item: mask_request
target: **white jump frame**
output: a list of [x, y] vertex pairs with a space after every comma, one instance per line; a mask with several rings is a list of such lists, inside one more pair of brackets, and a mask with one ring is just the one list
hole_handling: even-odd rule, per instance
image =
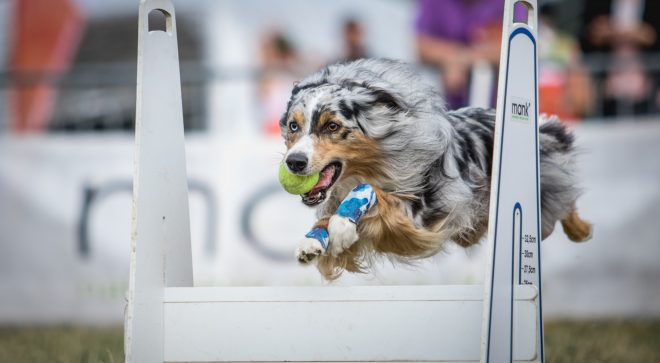
[[[339, 361], [474, 362], [482, 360], [482, 312], [484, 305], [484, 287], [479, 285], [346, 287], [193, 287], [189, 218], [175, 11], [170, 0], [140, 0], [134, 186], [129, 292], [125, 320], [125, 361], [139, 363], [162, 362], [294, 361], [331, 362]], [[541, 361], [539, 339], [539, 297], [535, 286], [515, 285], [512, 303], [516, 315], [512, 319], [513, 361]], [[166, 31], [149, 31], [148, 13], [159, 9], [166, 17]], [[507, 13], [515, 1], [506, 0]], [[536, 8], [536, 0], [527, 0], [531, 7]], [[510, 25], [505, 21], [504, 32], [510, 31]]]

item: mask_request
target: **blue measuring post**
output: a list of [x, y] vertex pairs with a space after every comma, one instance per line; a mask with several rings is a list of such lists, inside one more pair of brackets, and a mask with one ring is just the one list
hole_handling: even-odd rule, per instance
[[[487, 241], [488, 261], [485, 284], [482, 336], [482, 362], [510, 362], [530, 358], [520, 356], [516, 350], [516, 308], [514, 300], [520, 285], [534, 285], [537, 291], [538, 313], [536, 325], [536, 352], [532, 360], [543, 363], [543, 325], [541, 304], [540, 223], [540, 193], [538, 119], [537, 0], [505, 0], [503, 23], [503, 33], [500, 63], [491, 187], [489, 228]], [[524, 6], [527, 11], [527, 19], [514, 19], [514, 6]]]

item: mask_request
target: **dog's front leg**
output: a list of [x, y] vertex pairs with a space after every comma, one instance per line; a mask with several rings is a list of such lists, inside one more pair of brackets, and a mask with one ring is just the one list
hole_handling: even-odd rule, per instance
[[319, 256], [327, 251], [329, 241], [328, 234], [328, 230], [329, 218], [328, 217], [320, 219], [316, 222], [311, 230], [299, 244], [295, 252], [296, 257], [298, 261], [303, 264], [307, 264], [315, 260]]
[[305, 264], [312, 262], [319, 256], [323, 254], [328, 254], [335, 257], [353, 245], [359, 238], [357, 230], [357, 224], [362, 216], [363, 216], [375, 205], [377, 201], [374, 189], [368, 184], [360, 184], [351, 191], [338, 207], [336, 213], [329, 218], [323, 218], [316, 223], [312, 229], [299, 244], [296, 250], [296, 257], [299, 262]]
[[369, 184], [360, 184], [351, 191], [339, 206], [336, 212], [329, 220], [328, 226], [329, 240], [328, 250], [329, 254], [336, 257], [344, 251], [351, 247], [359, 238], [357, 229], [357, 225], [361, 217], [365, 215], [377, 202], [375, 191]]

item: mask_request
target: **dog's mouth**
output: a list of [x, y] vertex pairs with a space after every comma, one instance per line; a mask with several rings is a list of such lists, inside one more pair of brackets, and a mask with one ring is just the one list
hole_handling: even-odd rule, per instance
[[339, 162], [331, 162], [321, 170], [319, 180], [317, 183], [308, 193], [301, 195], [302, 201], [305, 205], [312, 206], [319, 204], [325, 200], [328, 191], [338, 179], [342, 170], [342, 164]]

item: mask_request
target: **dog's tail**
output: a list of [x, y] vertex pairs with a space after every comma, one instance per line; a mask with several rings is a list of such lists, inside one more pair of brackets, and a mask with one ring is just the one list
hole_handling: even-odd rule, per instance
[[583, 242], [591, 239], [593, 232], [593, 225], [580, 217], [577, 212], [575, 206], [573, 207], [567, 216], [561, 220], [562, 227], [569, 239], [575, 242]]

